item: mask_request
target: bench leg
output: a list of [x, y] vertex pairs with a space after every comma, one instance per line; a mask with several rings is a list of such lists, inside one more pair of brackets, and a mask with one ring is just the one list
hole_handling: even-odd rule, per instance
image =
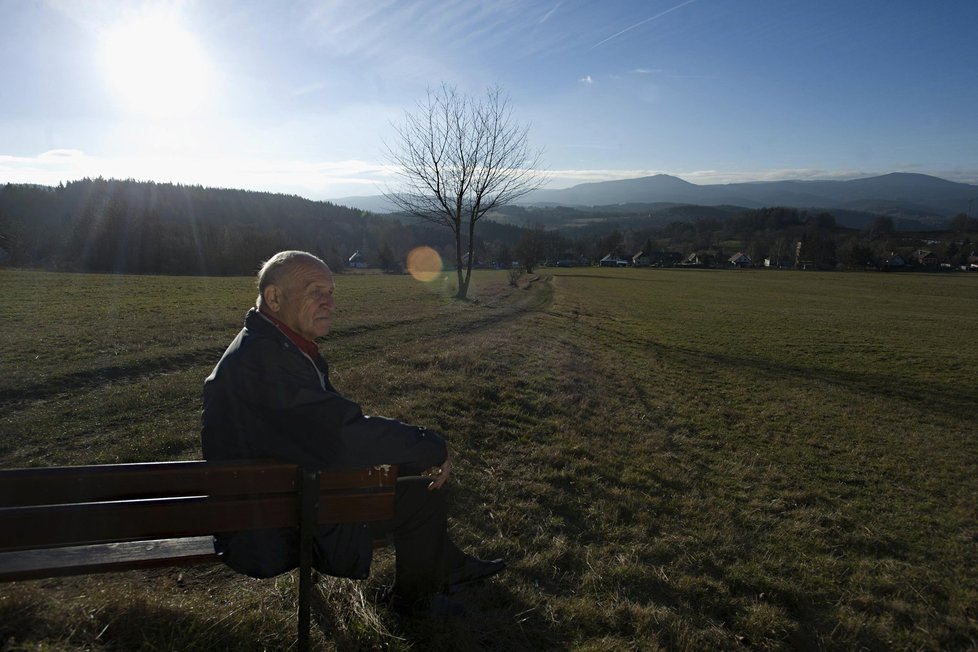
[[300, 479], [299, 560], [299, 587], [298, 636], [297, 647], [300, 652], [308, 652], [310, 644], [310, 608], [311, 604], [313, 537], [316, 523], [318, 519], [319, 471], [306, 471], [299, 468]]

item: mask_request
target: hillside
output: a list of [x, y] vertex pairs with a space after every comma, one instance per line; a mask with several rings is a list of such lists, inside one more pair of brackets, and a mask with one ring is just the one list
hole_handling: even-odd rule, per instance
[[842, 181], [786, 181], [704, 185], [693, 184], [665, 175], [618, 181], [583, 184], [563, 190], [541, 190], [526, 197], [525, 203], [588, 206], [633, 202], [649, 203], [668, 202], [709, 205], [726, 204], [755, 208], [766, 206], [786, 206], [798, 208], [851, 209], [902, 217], [901, 212], [945, 218], [967, 211], [972, 200], [978, 196], [978, 186], [953, 182], [923, 174], [894, 173], [880, 176]]
[[[357, 251], [370, 267], [391, 271], [402, 270], [408, 251], [421, 244], [436, 248], [450, 267], [455, 256], [451, 231], [408, 217], [378, 214], [289, 195], [120, 180], [88, 179], [53, 188], [30, 185], [0, 186], [0, 265], [87, 272], [213, 275], [251, 275], [260, 261], [283, 249], [313, 250], [339, 272]], [[480, 222], [471, 249], [478, 265], [511, 267], [513, 261], [528, 266], [564, 258], [595, 263], [613, 251], [630, 257], [640, 250], [660, 250], [683, 256], [697, 251], [709, 260], [722, 262], [739, 250], [758, 262], [769, 256], [783, 257], [788, 244], [804, 241], [804, 259], [823, 269], [880, 265], [897, 250], [908, 260], [921, 247], [934, 252], [934, 261], [958, 268], [972, 263], [974, 222], [962, 214], [934, 228], [929, 213], [912, 211], [894, 201], [904, 219], [858, 209], [800, 209], [777, 206], [753, 208], [729, 204], [701, 205], [670, 202], [623, 202], [595, 206], [537, 205], [504, 205]], [[692, 184], [659, 178], [652, 183], [688, 190]], [[635, 180], [624, 185], [640, 189], [645, 181]], [[852, 198], [861, 192], [845, 185]], [[936, 185], [925, 177], [924, 189]]]
[[[577, 210], [598, 208], [603, 213], [616, 211], [622, 214], [655, 213], [662, 205], [733, 206], [743, 209], [779, 206], [810, 210], [822, 210], [840, 214], [852, 213], [853, 220], [839, 220], [859, 229], [880, 215], [893, 218], [898, 227], [905, 230], [942, 227], [955, 215], [968, 212], [978, 195], [978, 185], [959, 183], [921, 174], [893, 173], [880, 176], [842, 181], [811, 181], [795, 180], [705, 185], [697, 185], [669, 175], [660, 175], [631, 179], [580, 184], [566, 189], [542, 189], [525, 196], [519, 205], [546, 208], [562, 206]], [[337, 203], [380, 212], [393, 210], [383, 197], [351, 197], [336, 199]], [[545, 222], [551, 226], [573, 226], [578, 217], [570, 216], [565, 220], [552, 220]]]
[[0, 247], [6, 254], [8, 265], [64, 270], [138, 273], [197, 274], [220, 275], [253, 273], [258, 262], [283, 249], [300, 248], [316, 252], [338, 270], [356, 250], [367, 249], [375, 261], [384, 245], [391, 247], [391, 259], [401, 258], [418, 241], [440, 247], [447, 238], [441, 231], [329, 203], [289, 195], [99, 178], [72, 182], [56, 188], [26, 185], [0, 186]]

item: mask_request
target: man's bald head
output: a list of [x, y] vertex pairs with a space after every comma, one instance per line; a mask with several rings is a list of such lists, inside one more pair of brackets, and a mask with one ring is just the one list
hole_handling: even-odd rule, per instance
[[285, 284], [285, 279], [296, 267], [308, 265], [319, 266], [329, 269], [325, 262], [311, 253], [295, 250], [289, 250], [277, 253], [262, 264], [257, 276], [257, 282], [259, 293], [258, 306], [261, 307], [262, 295], [265, 288], [273, 284]]

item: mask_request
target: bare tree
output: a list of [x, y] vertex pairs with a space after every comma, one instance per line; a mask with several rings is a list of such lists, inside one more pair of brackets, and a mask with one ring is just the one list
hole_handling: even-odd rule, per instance
[[526, 273], [532, 273], [540, 260], [546, 255], [545, 250], [545, 233], [543, 227], [539, 225], [531, 226], [527, 225], [522, 232], [521, 239], [516, 248], [516, 256], [521, 266]]
[[398, 209], [435, 224], [447, 227], [454, 233], [458, 285], [457, 298], [466, 299], [474, 259], [476, 223], [491, 210], [514, 201], [542, 185], [546, 178], [534, 169], [539, 161], [540, 153], [531, 151], [528, 144], [528, 126], [519, 124], [514, 120], [509, 102], [498, 87], [488, 89], [484, 98], [477, 100], [457, 92], [454, 87], [443, 84], [437, 91], [430, 90], [414, 112], [406, 112], [403, 123], [396, 125], [396, 143], [387, 147], [389, 160], [397, 170], [398, 184], [384, 194]]

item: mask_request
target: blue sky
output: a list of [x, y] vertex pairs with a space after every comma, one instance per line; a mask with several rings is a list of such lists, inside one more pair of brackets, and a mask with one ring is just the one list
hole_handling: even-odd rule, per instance
[[129, 2], [0, 0], [0, 182], [56, 183], [86, 176], [120, 177], [292, 193], [315, 199], [377, 194], [391, 178], [383, 147], [394, 138], [392, 126], [432, 88], [445, 82], [475, 96], [498, 84], [509, 96], [517, 119], [530, 125], [531, 144], [541, 149], [552, 187], [667, 172], [696, 183], [799, 178], [849, 178], [896, 171], [920, 172], [978, 184], [978, 0], [695, 0], [595, 1], [462, 0], [291, 2], [210, 0], [155, 3]]

